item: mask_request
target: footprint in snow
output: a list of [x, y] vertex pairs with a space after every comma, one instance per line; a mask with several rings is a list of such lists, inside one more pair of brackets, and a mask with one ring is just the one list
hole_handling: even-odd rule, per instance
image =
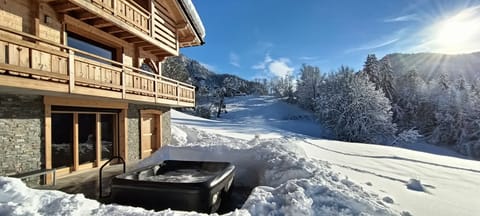
[[413, 178], [409, 180], [406, 184], [407, 188], [411, 190], [422, 192], [424, 192], [426, 190], [424, 186], [421, 182], [421, 181], [417, 179], [413, 179]]
[[382, 201], [386, 203], [393, 204], [394, 202], [394, 201], [391, 197], [387, 196], [386, 196], [382, 198]]

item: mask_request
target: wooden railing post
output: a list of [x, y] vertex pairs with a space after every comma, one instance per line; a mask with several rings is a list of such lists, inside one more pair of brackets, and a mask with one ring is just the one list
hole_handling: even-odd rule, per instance
[[176, 90], [177, 104], [179, 103], [180, 99], [180, 93], [179, 95], [180, 89], [179, 83], [177, 80], [176, 85]]
[[194, 106], [195, 108], [196, 99], [195, 101], [196, 96], [195, 92], [195, 88], [192, 89], [193, 94], [192, 98], [193, 100]]
[[155, 7], [154, 0], [150, 0], [150, 16], [149, 23], [150, 37], [153, 37], [154, 33], [154, 19]]
[[121, 74], [122, 74], [121, 78], [122, 80], [121, 79], [122, 89], [122, 99], [125, 99], [126, 97], [126, 70], [124, 65], [122, 63], [122, 70]]
[[158, 93], [158, 81], [160, 78], [159, 76], [155, 76], [154, 85], [154, 89], [155, 103], [157, 103]]
[[116, 16], [117, 12], [117, 5], [116, 0], [113, 0], [112, 2], [113, 6], [112, 4], [113, 11], [113, 15]]
[[75, 54], [73, 50], [69, 50], [68, 53], [68, 66], [69, 84], [69, 93], [73, 93], [75, 85], [75, 57], [74, 59]]

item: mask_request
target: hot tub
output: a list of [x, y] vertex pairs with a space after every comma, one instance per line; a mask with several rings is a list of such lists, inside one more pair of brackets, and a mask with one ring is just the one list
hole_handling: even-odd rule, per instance
[[112, 179], [111, 188], [111, 202], [126, 205], [141, 207], [148, 209], [161, 210], [169, 208], [177, 210], [193, 211], [210, 213], [216, 211], [220, 205], [222, 201], [229, 194], [233, 180], [235, 167], [231, 163], [223, 162], [189, 161], [166, 160], [160, 164], [138, 169], [127, 173], [116, 176]]

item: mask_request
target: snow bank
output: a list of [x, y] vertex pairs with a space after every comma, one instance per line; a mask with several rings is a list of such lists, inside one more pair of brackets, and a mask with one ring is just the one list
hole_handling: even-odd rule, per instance
[[[157, 212], [146, 210], [142, 208], [123, 206], [111, 204], [105, 205], [93, 200], [85, 198], [83, 194], [77, 194], [73, 195], [58, 191], [46, 190], [37, 190], [29, 188], [21, 181], [15, 178], [0, 177], [0, 215], [34, 215], [57, 216], [72, 215], [76, 216], [101, 215], [136, 216], [150, 215], [153, 216], [175, 216], [186, 215], [190, 216], [207, 215], [194, 212], [187, 212], [167, 210]], [[246, 210], [237, 210], [226, 215], [250, 215]]]
[[[183, 125], [175, 125], [173, 136], [176, 143], [161, 149], [145, 160], [141, 162], [140, 166], [151, 165], [167, 159], [224, 161], [233, 162], [237, 166], [236, 176], [234, 184], [253, 187], [257, 185], [241, 209], [227, 214], [228, 215], [355, 215], [361, 214], [378, 215], [393, 215], [398, 213], [389, 209], [378, 196], [366, 192], [358, 185], [332, 171], [329, 164], [325, 162], [306, 158], [305, 153], [301, 148], [293, 144], [299, 140], [290, 138], [268, 139], [263, 140], [258, 138], [247, 141], [214, 134]], [[156, 212], [139, 208], [116, 205], [104, 205], [94, 200], [86, 199], [82, 194], [72, 195], [58, 191], [38, 190], [28, 188], [20, 180], [6, 177], [0, 177], [0, 215], [202, 215], [194, 212], [185, 212], [168, 210]]]
[[305, 152], [295, 144], [298, 140], [291, 138], [263, 139], [254, 138], [250, 141], [221, 136], [183, 125], [177, 124], [172, 131], [173, 139], [175, 144], [162, 149], [140, 163], [139, 166], [153, 165], [167, 159], [188, 160], [229, 161], [237, 167], [234, 185], [257, 186], [253, 191], [242, 208], [254, 215], [355, 215], [361, 214], [378, 215], [392, 215], [400, 213], [391, 210], [377, 195], [366, 192], [363, 188], [337, 173], [333, 172], [327, 162], [309, 159], [305, 156]]

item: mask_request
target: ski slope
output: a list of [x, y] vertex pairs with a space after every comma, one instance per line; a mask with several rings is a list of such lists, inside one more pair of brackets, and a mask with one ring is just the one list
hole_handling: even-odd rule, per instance
[[[411, 146], [404, 145], [414, 150], [396, 147], [356, 143], [351, 143], [328, 140], [321, 138], [329, 137], [325, 130], [312, 121], [309, 114], [294, 106], [281, 102], [274, 98], [266, 97], [236, 97], [227, 101], [228, 114], [223, 114], [219, 122], [202, 124], [198, 123], [190, 124], [184, 114], [175, 112], [173, 117], [175, 125], [186, 125], [214, 133], [219, 133], [227, 137], [251, 139], [253, 134], [259, 134], [261, 139], [288, 137], [295, 141], [289, 144], [298, 146], [307, 158], [328, 162], [333, 170], [358, 185], [364, 190], [377, 196], [382, 200], [382, 204], [398, 213], [407, 212], [413, 215], [480, 215], [480, 162], [467, 159], [451, 150], [425, 144], [419, 144]], [[423, 191], [418, 191], [406, 188], [411, 179], [419, 180], [423, 186]], [[293, 118], [300, 115], [304, 118]]]
[[[307, 112], [271, 97], [261, 97], [241, 96], [226, 100], [228, 113], [215, 120], [207, 120], [172, 110], [172, 143], [156, 152], [150, 157], [140, 162], [140, 166], [156, 163], [168, 159], [227, 161], [234, 163], [237, 169], [234, 185], [255, 187], [242, 207], [225, 215], [407, 215], [480, 215], [480, 162], [467, 159], [449, 150], [428, 145], [420, 144], [408, 147], [415, 150], [385, 146], [327, 140], [329, 136], [326, 130], [313, 121], [313, 116]], [[104, 205], [79, 195], [72, 195], [57, 191], [41, 191], [30, 189], [16, 179], [0, 177], [0, 215], [201, 215], [194, 212], [185, 212], [168, 210], [155, 212], [137, 208], [115, 205]]]

